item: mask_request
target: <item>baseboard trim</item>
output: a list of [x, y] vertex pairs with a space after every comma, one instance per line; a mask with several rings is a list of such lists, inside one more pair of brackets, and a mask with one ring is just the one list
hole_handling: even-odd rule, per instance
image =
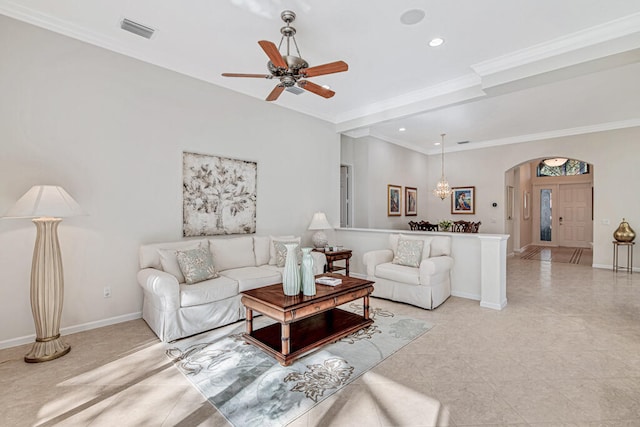
[[481, 296], [479, 295], [462, 292], [452, 290], [451, 293], [452, 296], [479, 301], [481, 300]]
[[[137, 312], [96, 321], [67, 327], [60, 329], [61, 335], [66, 335], [98, 328], [141, 318], [143, 313]], [[8, 340], [0, 341], [0, 349], [4, 349], [21, 345], [32, 343], [35, 341], [35, 334], [26, 336], [14, 338]]]
[[502, 310], [507, 305], [507, 301], [506, 300], [499, 304], [486, 302], [481, 300], [480, 305], [481, 307], [486, 308], [497, 310]]

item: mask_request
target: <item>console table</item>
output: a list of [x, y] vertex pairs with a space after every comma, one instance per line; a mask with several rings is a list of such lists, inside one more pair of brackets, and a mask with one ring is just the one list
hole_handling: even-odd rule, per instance
[[[319, 252], [325, 254], [327, 265], [325, 269], [325, 272], [331, 273], [342, 270], [345, 270], [345, 275], [349, 277], [349, 261], [352, 255], [352, 250], [348, 249], [343, 249], [332, 251], [328, 251], [324, 249], [320, 248], [321, 249], [313, 249], [313, 251]], [[343, 260], [345, 261], [345, 266], [335, 265], [335, 267], [333, 262]]]

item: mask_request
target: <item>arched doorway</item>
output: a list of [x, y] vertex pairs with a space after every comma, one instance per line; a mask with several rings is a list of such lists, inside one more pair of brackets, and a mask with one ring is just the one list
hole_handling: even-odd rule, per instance
[[[550, 166], [542, 162], [546, 159], [538, 158], [522, 163], [507, 171], [505, 177], [507, 196], [505, 229], [512, 236], [510, 252], [521, 252], [530, 246], [566, 247], [579, 248], [591, 248], [593, 243], [593, 194], [594, 172], [593, 165], [577, 159], [566, 159]], [[510, 207], [509, 192], [513, 195]]]

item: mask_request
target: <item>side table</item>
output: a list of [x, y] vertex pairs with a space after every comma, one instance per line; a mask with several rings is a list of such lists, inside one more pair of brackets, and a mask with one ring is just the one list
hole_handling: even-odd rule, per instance
[[613, 241], [613, 272], [617, 271], [621, 266], [618, 265], [619, 259], [618, 252], [620, 246], [627, 246], [627, 259], [626, 268], [622, 268], [631, 274], [633, 270], [633, 248], [636, 242], [625, 242]]
[[[349, 277], [349, 261], [352, 255], [352, 250], [347, 249], [343, 249], [332, 251], [327, 251], [322, 248], [317, 248], [312, 251], [323, 253], [326, 258], [327, 264], [325, 268], [325, 272], [332, 273], [336, 271], [345, 270], [345, 275]], [[344, 260], [346, 266], [334, 265], [334, 261], [339, 261]]]

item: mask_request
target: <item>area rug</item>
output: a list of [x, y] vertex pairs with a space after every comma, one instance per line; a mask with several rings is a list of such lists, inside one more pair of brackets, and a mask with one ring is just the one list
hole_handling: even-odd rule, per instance
[[[213, 331], [167, 344], [166, 354], [197, 389], [235, 426], [283, 426], [291, 422], [430, 329], [431, 325], [424, 321], [398, 315], [382, 309], [372, 308], [370, 314], [374, 321], [372, 325], [307, 355], [286, 367], [281, 366], [276, 360], [255, 346], [245, 343], [241, 336], [244, 329], [244, 322], [235, 325], [228, 335], [221, 337]], [[264, 316], [254, 319], [254, 326], [258, 328], [272, 322]], [[346, 309], [362, 313], [362, 305], [351, 303]]]
[[567, 263], [591, 266], [593, 257], [592, 250], [588, 248], [549, 247], [536, 246], [532, 246], [520, 255], [520, 259], [527, 259], [541, 261]]

